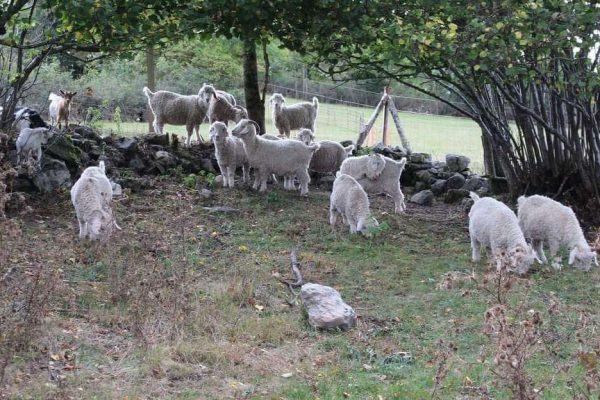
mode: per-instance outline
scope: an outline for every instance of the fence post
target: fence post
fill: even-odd
[[[155,71],[156,67],[154,47],[149,46],[146,53],[147,57],[147,86],[151,91],[155,91],[155,85],[156,87],[155,78]],[[154,132],[154,128],[153,124],[154,116],[148,105],[146,114],[148,123],[148,130],[150,133]]]
[[[390,143],[390,137],[388,131],[388,104],[390,99],[389,96],[390,90],[389,86],[385,86],[387,87],[384,87],[384,96],[385,100],[384,109],[383,134],[383,138],[382,138],[384,146],[388,146]]]

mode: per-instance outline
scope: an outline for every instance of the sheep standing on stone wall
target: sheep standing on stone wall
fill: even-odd
[[[286,139],[280,140],[267,140],[257,134],[255,121],[243,119],[232,130],[233,135],[242,139],[249,163],[255,172],[255,181],[253,186],[255,190],[265,191],[267,186],[267,179],[272,174],[288,177],[295,176],[299,178],[301,195],[307,195],[310,178],[308,171],[308,166],[313,153],[319,149],[318,143],[308,146],[299,141]],[[288,186],[284,188],[292,191],[293,187]]]
[[[28,159],[30,152],[35,152],[37,156],[36,159],[38,166],[41,164],[42,150],[42,145],[47,143],[48,139],[53,136],[53,130],[48,128],[23,128],[20,132],[16,141],[17,159],[17,164],[21,163],[22,159]]]
[[[197,95],[182,95],[172,92],[163,90],[155,92],[149,91],[151,90],[144,86],[143,91],[147,98],[149,106],[154,116],[154,120],[153,125],[156,133],[163,134],[163,128],[165,124],[182,125],[186,125],[187,136],[186,145],[190,146],[193,131],[195,131],[197,139],[200,143],[199,126],[204,120],[208,110],[208,104],[201,93]]]
[[[211,125],[209,133],[215,145],[215,154],[223,179],[223,186],[233,188],[234,184],[235,171],[238,167],[242,167],[243,171],[243,182],[249,182],[249,166],[248,161],[242,140],[236,137],[230,135],[225,124],[221,122],[216,122]]]
[[[406,163],[406,157],[399,161],[396,161],[378,154],[365,155],[367,156],[352,157],[348,158],[342,162],[340,169],[341,172],[349,175],[356,179],[367,193],[372,194],[385,193],[393,198],[395,205],[395,213],[403,213],[406,207],[403,194],[400,185],[400,178]]]
[[[525,237],[531,241],[534,249],[544,263],[548,261],[543,250],[544,245],[548,246],[552,263],[552,267],[558,270],[561,269],[561,258],[556,256],[561,245],[570,250],[568,264],[587,271],[591,268],[592,264],[598,265],[596,252],[592,250],[585,238],[582,230],[575,214],[571,208],[544,196],[535,195],[529,197],[521,196],[518,200],[518,220]]]
[[[471,191],[470,196],[474,202],[469,213],[469,230],[472,252],[472,261],[479,262],[482,248],[486,248],[489,252],[488,258],[496,264],[497,270],[501,270],[505,261],[509,268],[521,274],[526,273],[537,258],[533,248],[527,244],[517,218],[513,211],[504,204],[490,197],[481,198]]]
[[[321,173],[336,172],[339,170],[342,163],[354,149],[354,145],[344,147],[338,142],[325,140],[317,142],[320,146],[319,150],[313,155],[309,166],[309,170]],[[297,135],[297,139],[308,145],[315,142],[315,137],[312,131],[308,129],[302,129]]]
[[[315,133],[315,121],[317,117],[319,103],[318,98],[314,97],[312,103],[307,102],[299,103],[288,106],[284,105],[285,101],[284,97],[279,93],[274,93],[269,100],[273,109],[272,114],[272,118],[275,126],[281,136],[290,137],[290,131],[293,130],[305,128],[309,129]]]
[[[54,125],[58,124],[58,128],[61,129],[63,120],[65,123],[65,127],[68,128],[68,123],[70,112],[72,98],[78,93],[74,92],[60,90],[60,96],[53,93],[49,94],[48,100],[50,100],[49,109],[49,116],[51,120],[51,124]]]
[[[359,183],[352,176],[337,172],[330,198],[330,225],[335,225],[338,214],[342,216],[344,223],[349,225],[351,233],[361,232],[365,235],[369,235],[369,228],[378,226],[377,220],[370,216],[370,210],[368,197],[366,193]]]
[[[112,197],[112,186],[105,173],[105,165],[102,160],[97,167],[88,167],[71,189],[71,200],[76,212],[79,226],[79,239],[89,238],[91,240],[106,240],[112,233],[116,229],[121,229],[117,224],[113,214],[111,205]]]

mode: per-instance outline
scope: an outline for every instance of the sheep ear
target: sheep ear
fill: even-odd
[[[578,250],[577,247],[574,247],[571,251],[569,256],[568,265],[572,265],[573,264]]]
[[[74,92],[73,91],[72,96],[74,96],[79,92]]]
[[[59,93],[64,96],[65,94],[65,92],[61,89],[60,88]]]

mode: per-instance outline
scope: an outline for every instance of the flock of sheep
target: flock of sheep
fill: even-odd
[[[234,188],[236,170],[242,169],[242,182],[250,182],[250,168],[254,174],[253,190],[266,191],[268,180],[283,176],[283,187],[287,190],[297,190],[296,181],[302,196],[308,195],[309,171],[336,174],[330,199],[330,224],[334,226],[339,215],[352,233],[360,232],[366,235],[379,224],[371,215],[368,194],[385,193],[394,199],[395,213],[403,213],[406,207],[400,184],[400,178],[406,163],[406,158],[398,161],[376,154],[348,157],[354,149],[353,145],[345,147],[334,141],[315,141],[315,125],[319,104],[318,99],[286,106],[284,97],[278,93],[273,94],[270,100],[273,112],[273,122],[280,136],[260,134],[258,125],[248,118],[247,110],[238,105],[233,95],[204,84],[197,95],[186,96],[166,91],[153,92],[144,86],[143,90],[154,117],[154,128],[161,135],[165,124],[186,125],[188,146],[194,131],[200,141],[199,127],[206,117],[211,125],[209,133],[215,147],[215,153],[226,188]],[[482,198],[471,192],[474,203],[469,213],[469,227],[473,262],[479,262],[481,249],[486,249],[490,260],[500,269],[507,263],[509,269],[521,274],[527,272],[534,261],[547,262],[543,249],[545,244],[548,248],[553,268],[560,269],[559,248],[565,246],[569,251],[568,264],[586,270],[598,264],[597,257],[586,241],[576,216],[570,208],[544,196],[520,197],[518,201],[518,216],[506,205],[490,197]],[[100,166],[87,168],[70,190],[79,225],[79,237],[102,241],[118,227],[111,208],[112,188],[105,172],[104,162],[100,162]],[[38,164],[41,157],[41,145],[53,129],[43,128],[23,128],[16,143],[19,163],[25,152],[36,151]],[[53,122],[68,124],[70,102],[75,93],[61,91],[61,96],[51,94],[50,116]],[[300,130],[295,140],[290,138],[291,130]],[[229,132],[228,121],[233,121],[237,124]]]

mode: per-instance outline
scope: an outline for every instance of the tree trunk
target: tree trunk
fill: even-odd
[[[261,98],[258,80],[257,55],[256,52],[256,43],[251,40],[244,40],[244,47],[243,63],[244,75],[244,87],[246,107],[249,115],[249,118],[257,123],[260,128],[260,134],[265,133],[265,108],[263,100]]]

